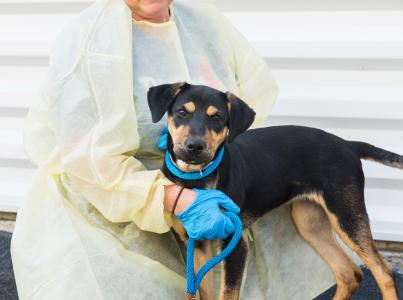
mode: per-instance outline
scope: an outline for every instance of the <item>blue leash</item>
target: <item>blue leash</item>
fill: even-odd
[[[195,296],[201,282],[206,273],[223,260],[232,252],[238,243],[242,235],[242,223],[240,219],[236,214],[229,212],[224,212],[225,215],[231,219],[235,226],[235,231],[233,236],[226,248],[222,250],[222,252],[215,256],[204,265],[195,276],[194,271],[194,240],[190,238],[188,239],[187,248],[187,266],[186,270],[187,280],[187,293],[192,296]]]
[[[194,274],[194,247],[195,241],[191,238],[188,239],[187,246],[187,264],[186,268],[187,284],[187,292],[190,299],[194,299],[202,280],[206,273],[223,260],[232,252],[238,243],[242,235],[242,222],[236,214],[227,211],[223,213],[235,224],[235,231],[233,236],[226,248],[222,250],[222,252],[215,256],[210,260],[199,270],[197,274]],[[172,161],[170,154],[166,151],[165,156],[165,163],[170,172],[177,177],[186,180],[196,180],[204,178],[214,172],[221,162],[224,154],[224,147],[222,147],[218,153],[214,161],[213,161],[204,169],[199,172],[184,172],[178,169]],[[158,141],[157,147],[162,150],[166,150],[166,136],[164,138]],[[167,129],[162,133],[167,133]]]

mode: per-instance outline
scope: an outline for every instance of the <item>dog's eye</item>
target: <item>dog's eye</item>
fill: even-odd
[[[220,115],[218,114],[214,114],[216,115],[212,115],[211,118],[210,116],[211,120],[216,121],[222,121],[223,119],[224,118]]]
[[[188,115],[188,112],[184,109],[181,109],[177,110],[177,112],[179,115],[184,117]]]

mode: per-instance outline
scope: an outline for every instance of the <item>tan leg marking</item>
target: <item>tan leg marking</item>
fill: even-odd
[[[223,260],[220,264],[221,271],[220,276],[220,285],[219,300],[224,300],[224,292],[226,288],[225,279],[225,273],[224,262]]]
[[[360,228],[356,229],[360,231],[359,242],[354,242],[347,233],[342,229],[338,220],[337,216],[328,210],[324,199],[321,194],[317,194],[309,200],[312,200],[319,204],[325,211],[330,221],[331,226],[347,246],[359,256],[363,262],[370,270],[377,282],[382,294],[383,300],[398,300],[398,298],[395,283],[393,277],[393,272],[391,268],[383,259],[377,250],[374,243],[370,229],[369,223],[365,224],[361,224]]]
[[[221,280],[219,296],[219,300],[238,300],[240,296],[240,290],[242,282],[242,277],[239,278],[239,283],[233,286],[227,286],[226,278],[225,259],[221,264]],[[247,256],[248,247],[247,244],[243,238],[242,236],[240,242],[237,247],[243,247],[245,252],[246,252],[245,255]],[[245,270],[245,265],[244,265],[243,265],[241,273],[242,273],[242,275]],[[246,265],[246,257],[245,258],[245,263]]]
[[[195,260],[194,264],[195,268],[195,272],[198,272],[202,266],[206,264],[212,257],[212,250],[210,241],[202,241],[200,247],[195,247]],[[215,274],[211,271],[206,274],[201,283],[199,289],[200,299],[205,300],[214,299],[214,279],[213,274]]]
[[[179,219],[175,218],[173,218],[172,224],[172,228],[179,236],[182,241],[186,244],[188,239],[187,234],[182,224]]]
[[[221,272],[220,285],[219,300],[238,300],[240,296],[240,286],[234,287],[235,288],[230,288],[226,286],[225,275],[225,270],[224,266],[225,262],[221,262]]]
[[[201,267],[209,260],[210,260],[213,255],[212,254],[211,241],[203,241],[195,248],[194,253],[194,269],[195,267],[194,273],[198,272]],[[214,300],[214,283],[213,272],[208,272],[203,279],[199,288],[200,300]],[[174,219],[173,222],[172,227],[178,234],[183,242],[187,245],[187,237],[186,232],[182,224],[178,219]]]
[[[363,275],[362,272],[345,253],[338,243],[336,239],[328,218],[324,210],[317,204],[307,200],[299,200],[292,203],[291,216],[298,231],[302,238],[309,243],[328,264],[335,278],[337,286],[336,294],[333,299],[338,300],[349,299],[357,288]]]

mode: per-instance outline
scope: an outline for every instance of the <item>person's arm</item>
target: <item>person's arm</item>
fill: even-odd
[[[164,206],[165,210],[171,212],[175,214],[178,214],[182,212],[195,200],[196,196],[196,192],[191,189],[189,189],[185,188],[178,199],[177,204],[174,210],[173,209],[174,204],[177,197],[181,189],[181,187],[177,185],[166,185],[164,191],[165,191],[164,196]]]
[[[32,104],[26,117],[23,131],[24,137],[24,150],[28,158],[38,167],[47,169],[50,174],[63,173],[67,174],[76,191],[93,205],[108,219],[113,222],[125,222],[132,221],[142,229],[159,233],[169,231],[171,224],[171,213],[164,208],[164,186],[174,184],[164,176],[160,170],[146,170],[142,164],[133,155],[138,147],[138,136],[132,114],[125,106],[118,108],[123,103],[116,103],[117,112],[113,111],[109,114],[104,114],[101,121],[95,109],[95,105],[90,93],[86,91],[82,85],[86,84],[85,77],[78,79],[72,86],[69,77],[64,85],[55,85],[54,76],[49,76],[37,101]],[[53,61],[50,67],[50,75],[58,65]],[[78,72],[76,76],[83,75]]]

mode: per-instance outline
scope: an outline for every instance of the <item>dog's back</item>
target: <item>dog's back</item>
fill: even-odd
[[[364,178],[360,159],[370,159],[394,167],[403,168],[403,157],[362,142],[350,142],[319,129],[300,126],[275,126],[249,130],[238,136],[233,143],[226,145],[231,160],[225,168],[235,169],[235,172],[226,172],[226,178],[219,178],[218,187],[228,193],[245,210],[265,212],[299,195],[313,192],[339,189],[347,185],[356,185],[363,186]]]

